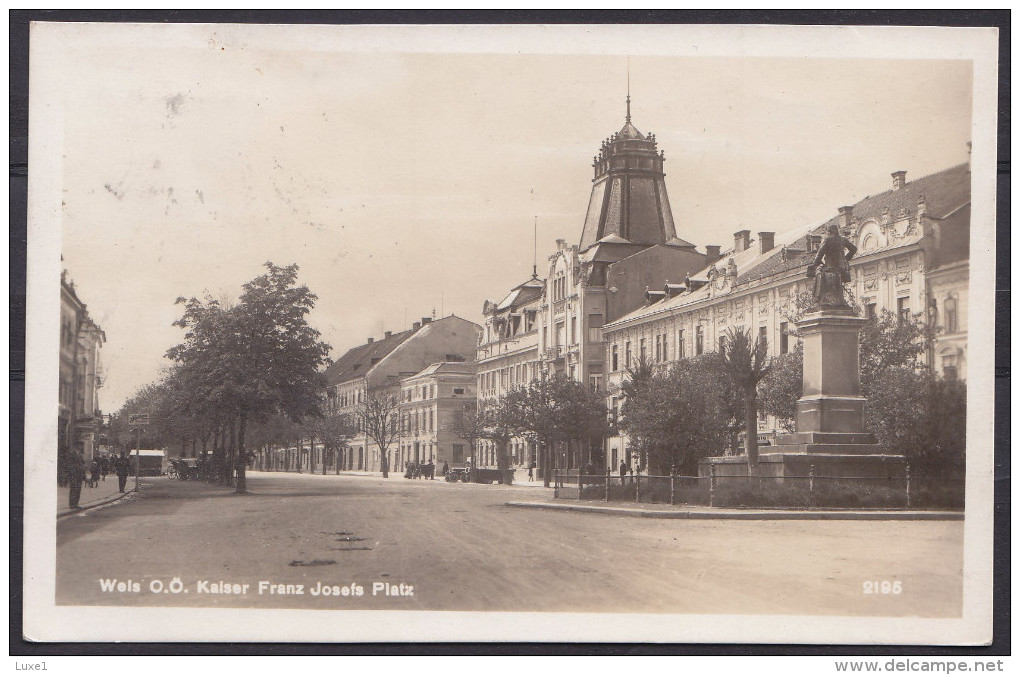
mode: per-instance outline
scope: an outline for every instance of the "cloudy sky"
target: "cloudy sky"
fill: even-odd
[[[962,60],[689,56],[612,53],[413,53],[379,49],[330,48],[328,39],[307,46],[293,30],[283,39],[205,28],[163,43],[157,26],[131,39],[77,39],[65,45],[57,70],[63,119],[62,263],[108,339],[102,355],[109,375],[101,397],[103,410],[114,411],[134,390],[157,376],[165,350],[180,340],[174,299],[181,295],[235,296],[265,261],[300,264],[300,277],[320,298],[310,320],[334,348],[333,357],[385,330],[401,330],[423,315],[454,313],[479,322],[484,299],[498,299],[532,271],[533,219],[537,215],[539,260],[551,254],[557,238],[578,242],[591,185],[591,161],[602,139],[622,127],[629,61],[634,124],[643,132],[654,132],[666,154],[666,180],[679,236],[696,243],[729,245],[737,229],[784,231],[828,219],[840,206],[889,188],[891,171],[907,170],[908,180],[966,161],[971,125],[971,64]]]

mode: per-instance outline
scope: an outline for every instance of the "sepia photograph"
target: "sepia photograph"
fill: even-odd
[[[31,25],[24,592],[24,638],[40,642],[604,642],[984,645],[992,640],[992,518],[997,30],[989,28],[684,25],[300,25],[35,22]]]

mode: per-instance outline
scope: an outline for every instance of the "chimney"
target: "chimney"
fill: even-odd
[[[813,234],[807,234],[806,240],[807,252],[814,252],[818,250],[820,246],[821,240],[821,236]]]
[[[735,246],[734,247],[734,252],[739,253],[748,249],[750,244],[750,230],[742,230],[734,233]]]
[[[904,187],[906,180],[905,181],[906,171],[896,171],[891,174],[893,179],[893,190],[895,191],[900,189]]]
[[[374,342],[374,338],[372,337],[367,338],[367,344],[371,344]]]
[[[760,248],[760,253],[763,254],[774,248],[774,242],[775,232],[760,232],[758,233]]]
[[[853,206],[843,206],[838,209],[839,213],[838,222],[841,232],[846,233],[849,231],[853,217]]]
[[[712,265],[721,258],[720,249],[721,251],[721,246],[717,245],[705,245],[706,253],[706,258],[705,265],[707,266]]]
[[[432,318],[430,317],[422,317],[421,322],[423,326],[428,324],[432,322]]]
[[[392,335],[392,331],[385,331],[384,334],[384,339],[390,338]]]
[[[412,330],[415,331],[419,330],[421,327],[421,323],[419,322],[414,322],[412,326]]]

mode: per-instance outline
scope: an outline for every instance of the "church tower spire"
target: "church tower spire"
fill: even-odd
[[[651,245],[678,242],[682,245],[690,245],[677,239],[665,185],[663,167],[665,153],[658,149],[655,134],[642,134],[632,123],[630,90],[628,69],[625,124],[621,129],[603,141],[592,165],[594,170],[593,186],[579,248],[582,252],[608,236],[634,244]]]

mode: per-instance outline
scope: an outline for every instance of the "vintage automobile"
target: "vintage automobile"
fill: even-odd
[[[445,479],[448,482],[461,482],[466,483],[470,482],[486,484],[499,483],[503,483],[501,473],[498,469],[480,468],[474,468],[469,465],[464,467],[456,467],[448,469]]]

